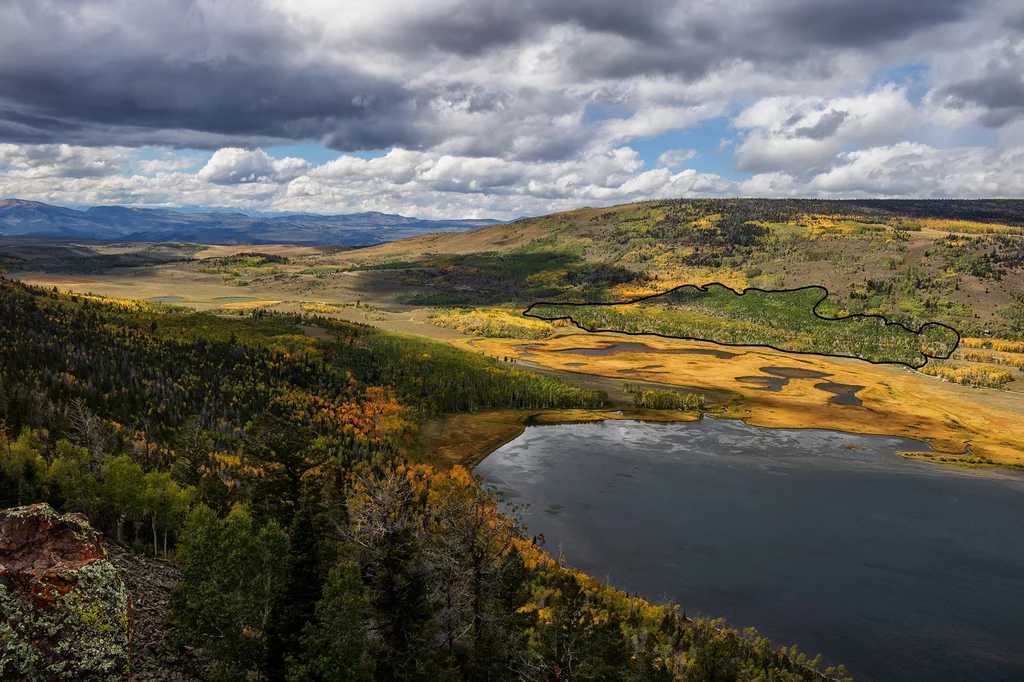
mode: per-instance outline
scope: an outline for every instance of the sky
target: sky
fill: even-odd
[[[107,205],[230,207],[249,210],[339,213],[373,210],[430,218],[507,218],[667,197],[1024,197],[1024,2],[1015,0],[278,0],[0,0],[0,196],[72,206]]]

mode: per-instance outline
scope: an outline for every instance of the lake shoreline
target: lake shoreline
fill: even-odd
[[[742,417],[727,415],[717,416],[710,411],[698,412],[630,408],[611,408],[573,409],[509,410],[484,410],[471,414],[449,415],[430,421],[421,428],[419,447],[426,460],[444,467],[458,464],[472,469],[500,448],[523,434],[528,426],[562,425],[605,422],[609,420],[648,423],[691,423],[709,419],[740,422],[746,425],[775,430],[822,430],[815,426],[769,426],[756,423],[753,415]],[[907,463],[920,462],[941,473],[970,473],[977,476],[1024,480],[1024,470],[1010,466],[965,462],[933,448],[930,452],[924,450],[902,451],[895,454]],[[842,434],[891,438],[906,438],[891,433],[861,432],[828,428]],[[457,443],[445,442],[444,433],[454,430],[476,436]],[[476,421],[484,421],[483,428],[476,428]],[[917,441],[930,447],[928,441]],[[444,452],[439,456],[435,453],[439,450]]]
[[[525,430],[521,438],[502,447],[477,467],[477,472],[522,511],[529,534],[543,534],[550,550],[567,558],[567,564],[618,587],[663,602],[668,599],[684,605],[688,614],[712,614],[736,628],[753,624],[776,644],[798,641],[805,650],[824,652],[829,660],[846,662],[857,681],[1004,679],[1007,667],[1024,671],[1024,659],[1007,643],[1015,638],[1014,616],[1024,605],[1024,583],[1018,570],[1024,563],[1022,530],[1013,523],[1023,508],[1024,476],[929,466],[899,459],[896,450],[915,447],[908,439],[860,436],[821,429],[768,429],[729,419],[708,419],[672,427],[666,423],[606,420],[591,424],[541,424]],[[995,551],[1005,546],[1019,546],[1008,556]]]

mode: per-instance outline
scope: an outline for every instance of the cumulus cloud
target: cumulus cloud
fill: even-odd
[[[260,149],[250,150],[239,148],[225,148],[217,150],[197,175],[200,180],[219,185],[270,181],[275,182],[287,181],[296,178],[307,169],[309,164],[302,159],[292,157],[276,160]]]
[[[741,183],[741,191],[747,195],[770,196],[810,196],[852,198],[880,197],[927,198],[1003,197],[1024,195],[1024,146],[1000,151],[983,148],[938,149],[919,143],[902,142],[897,144],[843,153],[831,169],[808,180],[783,172],[766,173]]]
[[[840,151],[821,171],[812,174],[772,170],[739,181],[663,163],[648,167],[634,149],[623,147],[556,162],[449,155],[431,151],[394,149],[384,156],[368,159],[346,154],[318,166],[307,165],[300,174],[286,162],[265,159],[262,153],[225,149],[198,172],[167,171],[152,175],[119,175],[36,177],[22,171],[6,173],[3,186],[7,195],[61,204],[133,204],[155,206],[203,205],[278,211],[337,213],[376,210],[428,217],[488,217],[509,218],[566,210],[585,205],[600,206],[655,198],[717,196],[913,197],[917,198],[1024,196],[1024,145],[998,150],[983,147],[937,148],[920,143],[900,142],[853,151]],[[689,150],[673,150],[665,160],[690,165]],[[7,149],[5,159],[15,156]]]
[[[118,174],[127,157],[128,150],[123,148],[92,148],[63,144],[41,145],[26,145],[0,144],[0,168],[6,167],[9,172],[16,172],[26,177],[37,178],[59,177],[78,178],[108,176]]]
[[[73,178],[44,182],[22,175],[8,174],[4,188],[13,196],[61,204],[128,203],[153,206],[172,205],[230,206],[275,211],[341,212],[378,210],[430,217],[462,216],[467,217],[495,216],[507,218],[573,208],[583,204],[612,204],[660,196],[694,196],[735,192],[735,184],[712,174],[701,174],[690,168],[676,172],[663,167],[646,169],[643,160],[629,147],[600,152],[591,152],[574,159],[557,162],[510,160],[494,157],[456,156],[425,151],[394,149],[382,157],[366,159],[346,154],[318,166],[305,166],[300,174],[291,159],[275,160],[259,150],[220,149],[198,173],[165,172],[152,176],[140,175]]]
[[[140,172],[147,174],[151,174],[184,170],[197,165],[200,161],[199,157],[191,155],[187,155],[181,156],[165,151],[156,158],[141,159],[135,164]]]
[[[890,85],[858,96],[840,97],[827,100],[802,97],[780,97],[763,99],[740,113],[733,121],[734,126],[747,132],[746,136],[736,150],[737,168],[743,171],[762,173],[777,170],[793,173],[820,172],[836,162],[841,151],[850,146],[871,147],[893,143],[905,138],[911,128],[915,112],[904,90]]]

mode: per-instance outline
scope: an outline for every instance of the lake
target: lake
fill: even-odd
[[[656,601],[672,598],[691,615],[723,617],[731,627],[754,626],[777,645],[797,643],[809,656],[821,652],[829,663],[845,663],[858,682],[950,682],[1024,679],[1024,476],[952,469],[899,458],[896,451],[929,449],[919,441],[809,429],[765,429],[737,421],[706,418],[699,422],[672,424],[608,421],[600,423],[533,427],[483,460],[476,471],[503,492],[510,503],[530,505],[523,515],[530,534],[544,534],[547,551],[596,577]]]

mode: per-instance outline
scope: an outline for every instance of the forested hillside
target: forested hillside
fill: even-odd
[[[117,302],[50,292],[0,280],[0,506],[47,501],[61,511],[79,511],[113,540],[180,563],[183,579],[172,595],[168,626],[174,643],[199,647],[213,664],[212,680],[817,680],[819,664],[792,650],[773,650],[766,641],[621,593],[549,559],[493,495],[460,466],[440,472],[414,444],[421,421],[439,413],[498,408],[594,407],[604,397],[449,346],[338,321],[292,316],[218,317],[149,304]]]
[[[656,201],[605,208],[587,208],[528,219],[458,235],[435,235],[346,254],[363,269],[378,272],[380,280],[400,273],[405,290],[396,300],[417,305],[460,306],[511,304],[522,307],[544,300],[603,302],[630,300],[685,284],[723,283],[739,292],[748,287],[775,290],[821,285],[830,291],[826,307],[832,316],[860,313],[877,314],[915,328],[932,321],[955,326],[965,336],[993,335],[1024,340],[1024,202],[1019,200],[925,201],[718,200],[699,199]]]

